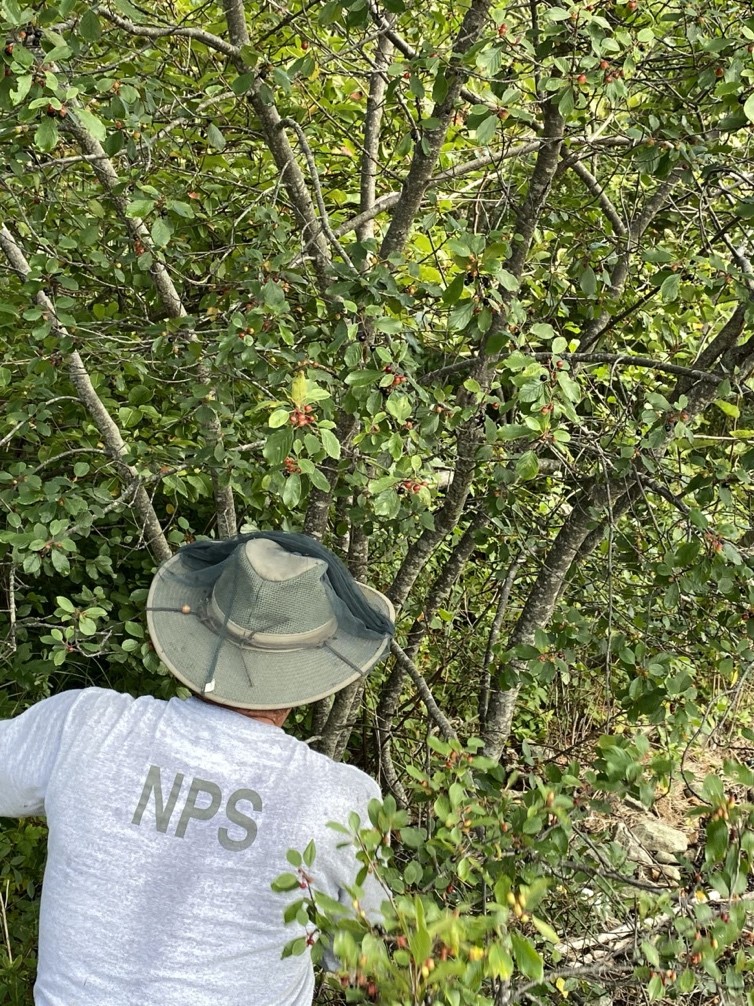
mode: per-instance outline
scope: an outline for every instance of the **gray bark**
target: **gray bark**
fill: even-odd
[[[629,225],[627,233],[624,233],[625,245],[611,273],[610,280],[610,295],[616,299],[622,292],[628,278],[631,259],[648,226],[666,204],[672,190],[681,178],[684,169],[678,168],[663,182],[658,187],[634,216]],[[580,341],[580,350],[587,351],[594,347],[610,323],[611,315],[610,311],[602,311],[583,330]]]
[[[508,648],[533,641],[536,629],[546,627],[561,595],[570,570],[585,559],[602,538],[609,522],[618,519],[641,494],[636,482],[642,471],[637,462],[636,475],[598,483],[582,491],[574,504],[574,509],[553,542],[508,642]],[[698,370],[706,371],[717,365],[735,380],[743,381],[754,371],[754,337],[739,346],[738,341],[743,332],[748,304],[739,304],[716,337],[697,359]],[[506,691],[492,689],[484,733],[485,753],[499,759],[510,733],[519,687]],[[690,419],[702,413],[716,397],[718,383],[714,377],[706,376],[690,384],[686,377],[680,380],[671,398],[674,403],[682,393],[687,396],[685,408]],[[527,665],[525,661],[513,660],[513,671],[522,672]],[[662,453],[661,444],[653,453]]]
[[[394,45],[383,32],[379,39],[373,70],[370,76],[370,88],[365,119],[363,152],[361,165],[360,202],[360,214],[368,213],[375,206],[376,184],[379,172],[379,148],[384,107],[384,102],[388,81],[386,70],[389,65]],[[358,239],[363,242],[374,236],[374,218],[370,217],[359,224],[356,229]]]
[[[128,199],[123,194],[126,188],[100,143],[76,118],[74,109],[66,121],[66,128],[74,137],[85,154],[93,156],[89,162],[95,174],[112,201],[121,220],[133,240],[140,242],[145,249],[151,252],[153,261],[150,272],[166,314],[172,318],[184,318],[188,313],[158,250],[154,247],[149,230],[140,218],[129,216],[127,212]],[[216,514],[218,537],[225,538],[235,535],[237,530],[235,508],[229,474],[225,467],[213,467],[211,473]],[[212,449],[223,444],[223,430],[211,402],[215,399],[209,369],[201,357],[195,365],[198,378],[206,390],[205,402],[212,415],[200,424],[207,445]]]
[[[476,470],[476,454],[482,440],[482,430],[473,421],[460,429],[457,436],[457,458],[452,481],[447,491],[445,502],[435,515],[434,528],[425,530],[415,542],[410,545],[406,556],[388,592],[397,609],[404,603],[416,580],[436,547],[459,522]]]
[[[124,460],[128,448],[117,425],[96,392],[82,359],[78,351],[73,351],[68,357],[69,375],[78,397],[91,417],[101,436],[107,452],[112,459],[123,482],[134,487],[131,505],[147,545],[159,562],[169,559],[172,553],[148,494],[141,482],[138,471]],[[31,271],[29,264],[19,245],[4,223],[0,228],[0,246],[14,272],[25,283]],[[53,303],[41,288],[35,295],[36,302],[44,312],[56,334],[68,338],[68,333],[59,321]]]
[[[403,186],[400,199],[394,210],[390,225],[381,246],[380,255],[383,259],[402,250],[438,160],[444,140],[467,74],[460,59],[475,43],[481,35],[487,16],[490,0],[473,0],[465,15],[453,47],[453,54],[446,72],[448,90],[444,100],[435,104],[431,115],[438,125],[432,130],[423,130],[421,140],[416,144],[411,165]]]

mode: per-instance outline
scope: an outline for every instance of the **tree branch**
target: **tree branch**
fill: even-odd
[[[666,203],[671,191],[680,180],[684,171],[683,167],[677,167],[646,201],[643,207],[635,213],[630,223],[627,234],[623,235],[626,240],[624,249],[613,268],[610,278],[610,297],[617,298],[622,292],[628,277],[631,258],[647,228],[657,214]],[[588,351],[595,345],[610,323],[611,313],[603,309],[581,332],[580,343],[583,350]]]
[[[239,48],[216,35],[201,29],[176,26],[154,27],[139,25],[101,5],[97,5],[92,9],[97,13],[129,34],[134,36],[155,39],[174,37],[191,39],[197,41],[237,62],[242,59]]]
[[[517,574],[523,560],[523,551],[511,561],[501,588],[483,659],[478,708],[480,729],[483,729],[487,719],[491,679],[489,669],[492,659],[493,651],[499,637],[500,631],[508,606],[511,591]]]
[[[434,527],[425,529],[422,533],[410,546],[388,592],[397,609],[402,606],[437,545],[456,527],[462,513],[476,470],[476,455],[483,438],[483,430],[473,421],[459,428],[456,440],[456,461],[452,480],[447,491],[444,504],[434,515]]]
[[[459,165],[453,166],[438,173],[432,177],[427,187],[432,188],[440,186],[443,182],[453,180],[489,165],[496,165],[507,159],[519,157],[539,150],[543,142],[538,140],[509,148],[501,153],[497,151],[491,152]],[[401,198],[401,192],[388,192],[377,198],[371,208],[360,212],[346,221],[336,226],[333,231],[336,237],[341,237],[365,225],[382,213],[388,211],[398,204]]]
[[[391,597],[399,609],[435,547],[457,523],[466,501],[475,473],[476,455],[483,438],[483,431],[475,415],[458,429],[456,436],[456,462],[453,477],[443,507],[435,514],[435,527],[425,529],[417,540],[411,545],[390,589]],[[518,279],[522,274],[535,230],[546,202],[558,163],[564,128],[564,121],[553,101],[549,99],[544,105],[543,138],[532,173],[527,193],[515,221],[511,251],[505,267]],[[485,351],[493,332],[499,332],[505,323],[506,307],[513,295],[505,290],[502,303],[483,345],[479,350],[471,373],[483,389],[489,388],[502,348],[493,354]]]
[[[391,651],[406,672],[414,682],[430,717],[436,724],[446,740],[457,739],[457,733],[439,708],[425,680],[417,668],[397,642],[394,639],[391,643]]]
[[[598,352],[578,352],[558,354],[558,358],[575,363],[600,363],[621,364],[654,370],[678,376],[683,376],[700,380],[720,382],[730,376],[720,372],[713,372],[655,360],[647,357]],[[475,362],[475,357],[469,357],[456,363],[422,375],[420,379],[421,383],[430,383],[443,377],[466,371],[472,367]],[[549,360],[554,355],[549,351],[536,351],[528,354],[534,359]]]
[[[250,43],[244,8],[243,0],[223,0],[223,6],[231,40],[236,47],[241,47]]]
[[[384,32],[380,34],[373,70],[370,76],[370,88],[365,119],[360,188],[360,216],[370,212],[375,204],[376,188],[379,166],[379,150],[385,98],[388,82],[387,71],[393,51],[393,44]],[[356,227],[358,241],[364,242],[374,236],[373,217],[369,217]]]
[[[384,18],[371,0],[368,0],[369,11],[372,18],[379,27],[384,35],[398,51],[402,53],[407,59],[412,60],[416,58],[418,54],[393,28],[390,22]],[[481,98],[465,86],[461,86],[459,93],[464,100],[472,104],[483,103]],[[460,51],[455,46],[454,52]]]
[[[489,515],[481,508],[464,532],[460,540],[444,563],[439,574],[427,591],[423,611],[415,620],[407,636],[405,655],[409,661],[415,661],[421,641],[442,602],[462,573],[465,565],[476,546],[476,534],[489,522]],[[399,702],[406,669],[404,663],[396,661],[388,678],[382,687],[377,714],[378,732],[382,749],[389,749],[393,722]]]
[[[97,139],[81,123],[72,108],[66,120],[66,130],[74,136],[84,153],[94,156],[90,163],[93,171],[110,197],[121,220],[132,238],[152,254],[151,275],[167,316],[176,319],[187,317],[187,311],[159,252],[155,247],[149,230],[140,218],[128,215],[128,202],[123,194],[125,188],[110,159]],[[212,478],[218,533],[221,538],[235,536],[237,528],[234,500],[227,470],[212,468]],[[205,362],[200,358],[195,364],[198,378],[206,391],[205,402],[211,415],[200,423],[207,443],[212,448],[223,445],[223,434],[218,416],[211,404],[215,397],[209,370]],[[196,342],[196,335],[191,331],[190,340]]]
[[[533,641],[535,631],[546,627],[561,596],[570,571],[587,556],[602,538],[608,523],[616,520],[624,514],[640,489],[638,478],[643,472],[640,458],[633,462],[636,475],[629,474],[619,479],[606,479],[580,491],[572,511],[551,546],[509,639],[508,649]],[[699,358],[707,367],[720,360],[733,379],[745,377],[754,367],[754,339],[746,356],[742,357],[737,342],[743,330],[748,304],[739,304],[711,344]],[[485,752],[492,757],[499,758],[510,732],[519,686],[506,691],[495,690],[491,693],[488,717],[484,732]],[[702,413],[715,398],[717,379],[706,374],[689,387],[685,381],[679,382],[670,398],[674,404],[682,393],[687,399],[684,409],[691,418]],[[520,674],[527,666],[527,660],[512,659],[511,668]],[[655,458],[672,435],[672,428],[652,450]],[[734,366],[739,367],[739,375],[734,374]]]
[[[332,229],[322,193],[320,181],[315,159],[302,128],[294,119],[286,118],[280,121],[279,128],[289,127],[295,132],[306,160],[320,216],[320,225],[330,243],[353,272],[357,272],[351,260],[339,242]]]
[[[597,198],[605,214],[610,221],[616,234],[624,237],[627,233],[627,228],[606,192],[597,179],[580,160],[569,161],[568,166],[584,183],[589,192]]]
[[[280,127],[281,119],[276,107],[270,100],[267,88],[262,89],[263,82],[253,73],[252,81],[248,94],[248,98],[261,124],[267,143],[301,226],[304,243],[311,245],[318,282],[322,292],[329,286],[330,257],[326,241],[319,225],[311,198],[303,175],[284,132]],[[114,24],[130,34],[157,39],[172,36],[189,38],[200,42],[231,59],[239,73],[251,73],[251,68],[245,63],[241,49],[249,42],[241,0],[223,0],[231,42],[200,29],[172,26],[156,28],[139,25],[128,19],[102,8],[96,9]]]
[[[169,559],[172,553],[150,499],[141,482],[139,474],[135,468],[123,460],[128,449],[119,429],[96,392],[83,362],[78,352],[74,350],[69,357],[69,375],[78,397],[87,410],[102,437],[106,450],[115,463],[122,481],[137,484],[133,500],[133,506],[146,542],[158,561]],[[25,282],[29,279],[31,268],[19,245],[4,223],[0,228],[0,246],[10,265],[21,281]],[[53,303],[43,289],[39,289],[35,296],[36,302],[44,312],[55,334],[62,338],[71,338],[59,321]]]
[[[448,90],[443,100],[435,103],[431,116],[436,124],[432,129],[423,128],[420,140],[415,145],[411,166],[403,186],[400,199],[394,210],[390,225],[381,245],[380,257],[384,259],[401,250],[406,240],[436,165],[467,73],[462,64],[462,57],[477,41],[483,29],[489,6],[490,0],[473,0],[465,15],[453,46],[453,52],[445,72]],[[383,26],[387,35],[390,26]],[[395,38],[388,36],[395,45]]]

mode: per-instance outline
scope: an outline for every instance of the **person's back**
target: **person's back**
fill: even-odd
[[[0,724],[0,817],[45,814],[49,823],[48,858],[42,894],[35,1006],[310,1006],[314,977],[309,954],[282,957],[285,944],[305,931],[298,924],[284,925],[286,903],[303,892],[274,893],[271,884],[279,874],[290,870],[285,853],[315,844],[312,886],[334,898],[342,898],[360,870],[353,848],[327,822],[347,823],[354,810],[366,824],[369,799],[379,796],[378,785],[357,769],[331,761],[280,730],[291,707],[313,703],[363,678],[385,651],[394,628],[391,601],[372,588],[355,583],[337,557],[305,535],[257,531],[229,541],[188,544],[158,569],[150,588],[146,610],[151,639],[165,666],[193,693],[192,699],[164,701],[93,688],[59,694]],[[361,908],[378,918],[383,892],[372,876],[366,878]]]
[[[45,811],[50,829],[40,928],[40,967],[35,993],[37,1006],[217,1006],[311,1003],[313,976],[308,955],[281,958],[281,947],[299,932],[282,922],[286,897],[271,890],[273,879],[289,867],[284,853],[316,841],[316,861],[311,871],[319,889],[337,898],[358,871],[352,849],[342,847],[344,836],[326,826],[331,819],[345,823],[354,808],[365,819],[368,800],[380,794],[375,783],[357,769],[332,762],[279,729],[196,699],[161,701],[96,689],[61,694],[32,710],[46,736],[39,735],[28,715],[12,722],[18,730],[16,753],[28,765],[43,750],[36,776],[36,793],[27,792],[24,813]],[[373,906],[380,892],[372,887]]]

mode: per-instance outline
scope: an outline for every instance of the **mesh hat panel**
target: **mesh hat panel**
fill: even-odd
[[[285,634],[302,633],[317,629],[333,618],[333,611],[321,581],[326,569],[326,564],[318,562],[315,566],[293,578],[281,581],[262,579],[251,563],[245,549],[239,548],[214,587],[214,598],[221,611],[237,624],[257,632]],[[265,613],[263,620],[259,615]]]

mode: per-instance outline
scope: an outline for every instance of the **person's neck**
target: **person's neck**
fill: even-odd
[[[288,710],[270,712],[266,711],[246,710],[233,708],[233,711],[248,718],[280,728],[288,714]],[[280,717],[281,711],[285,714],[281,721]]]
[[[227,706],[223,704],[215,702],[203,695],[195,693],[196,697],[206,704],[226,708],[243,716],[281,729],[290,712],[289,708],[282,709],[264,710],[242,709],[237,707]]]

